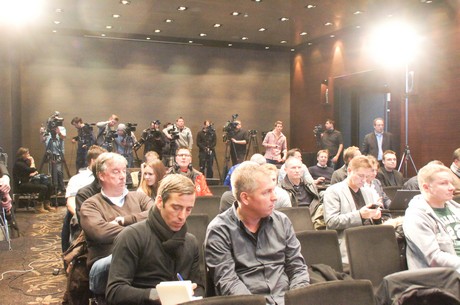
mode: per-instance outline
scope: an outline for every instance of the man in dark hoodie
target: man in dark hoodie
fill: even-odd
[[[106,295],[108,303],[114,305],[121,304],[125,305],[136,304],[161,304],[156,289],[156,285],[163,281],[176,281],[180,274],[184,279],[192,281],[195,295],[203,295],[204,289],[201,275],[199,271],[199,250],[196,238],[191,234],[187,232],[186,220],[195,204],[195,187],[190,179],[180,174],[171,174],[164,177],[159,187],[157,196],[155,200],[155,206],[150,209],[148,219],[124,229],[117,238],[113,252]]]

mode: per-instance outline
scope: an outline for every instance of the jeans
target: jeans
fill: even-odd
[[[89,287],[91,291],[95,294],[105,294],[108,278],[109,271],[112,257],[112,255],[99,259],[92,265],[89,275]]]

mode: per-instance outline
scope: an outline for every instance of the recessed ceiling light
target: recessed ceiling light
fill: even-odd
[[[202,37],[206,37],[208,35],[205,33],[200,33],[199,35]]]
[[[162,31],[159,29],[155,29],[154,32],[156,33],[160,33]]]
[[[329,26],[334,25],[330,22],[327,22],[323,25],[325,26]]]
[[[222,26],[221,24],[217,23],[213,25],[214,28],[218,28]]]
[[[258,3],[262,2],[262,0],[253,0],[253,2],[257,2]]]
[[[298,35],[303,36],[307,35],[307,32],[302,32]]]
[[[187,41],[190,43],[193,43],[193,41],[191,40]]]
[[[57,13],[62,13],[63,11],[63,9],[59,8],[58,8],[54,11]]]
[[[107,35],[105,34],[101,34],[102,37],[105,37]]]
[[[238,16],[242,13],[238,12],[235,11],[230,14],[233,16]]]
[[[243,37],[240,39],[244,40],[248,40],[250,38],[246,37]]]
[[[362,27],[359,25],[357,25],[356,28],[359,29]]]
[[[188,10],[187,9],[187,7],[183,6],[179,6],[177,9],[177,10],[182,11]]]
[[[250,16],[249,15],[248,13],[244,13],[243,16],[244,17],[246,18]]]
[[[270,49],[270,47],[266,46],[265,48],[266,50]]]
[[[335,36],[336,35],[332,34],[331,33],[330,38],[334,38]]]
[[[56,20],[57,21],[52,22],[57,25],[61,23],[61,22]]]
[[[364,13],[363,12],[359,10],[356,11],[352,14],[357,15]]]
[[[165,19],[165,22],[167,23],[171,23],[174,21],[171,19]]]
[[[148,40],[152,39],[150,37],[146,37],[147,41]]]
[[[261,28],[257,31],[261,32],[266,31],[266,28],[262,28],[264,27]]]
[[[282,44],[286,44],[288,42],[284,40],[283,40],[279,42]]]
[[[286,17],[281,17],[279,20],[283,22],[287,21],[290,19]]]
[[[305,7],[305,8],[310,9],[316,8],[316,5],[310,4],[306,6]]]
[[[311,42],[308,42],[307,45],[310,46],[314,43]]]
[[[52,30],[53,33],[57,33],[57,30]]]
[[[294,52],[296,50],[293,48],[292,47],[291,52]]]
[[[106,29],[112,29],[114,27],[110,25],[108,25],[107,24]]]
[[[122,16],[118,14],[113,14],[112,17],[115,18],[119,18]]]
[[[228,46],[231,47],[234,45],[230,43],[229,42]]]
[[[131,4],[131,1],[127,0],[121,0],[120,3],[124,5],[128,5]]]

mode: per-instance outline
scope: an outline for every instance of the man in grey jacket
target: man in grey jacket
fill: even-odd
[[[418,181],[422,194],[415,196],[410,202],[404,218],[403,227],[407,243],[407,248],[406,255],[409,269],[417,269],[429,267],[451,267],[460,272],[460,233],[459,229],[460,223],[460,205],[452,200],[454,190],[450,169],[442,165],[430,163],[422,168],[418,174]]]

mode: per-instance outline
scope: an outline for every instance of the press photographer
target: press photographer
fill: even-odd
[[[41,171],[44,163],[48,162],[50,166],[50,171],[52,178],[52,182],[56,189],[56,194],[65,193],[63,166],[66,165],[64,155],[65,151],[64,146],[64,141],[66,137],[66,130],[63,124],[64,119],[60,117],[60,113],[57,111],[47,119],[46,128],[42,126],[40,129],[41,141],[46,145],[45,154],[39,170]]]
[[[198,132],[196,141],[199,148],[199,160],[200,172],[204,173],[207,178],[213,178],[213,161],[215,153],[216,139],[216,132],[212,124],[209,120],[205,120],[204,123],[203,128]]]
[[[191,151],[193,144],[193,139],[191,130],[185,126],[184,118],[180,117],[176,120],[176,124],[175,124],[164,129],[163,128],[163,132],[168,139],[175,141],[176,147],[188,147]]]
[[[124,156],[128,162],[127,167],[129,168],[133,167],[133,159],[134,161],[133,152],[133,148],[135,141],[136,143],[136,138],[134,132],[136,129],[137,124],[129,123],[124,124],[120,123],[117,128],[117,137],[115,138],[116,148],[116,152]]]
[[[76,170],[78,174],[79,169],[84,168],[88,166],[86,159],[88,148],[90,147],[95,143],[95,139],[93,133],[93,127],[87,123],[83,123],[82,118],[78,117],[74,117],[70,123],[77,129],[78,135],[72,139],[72,143],[77,143],[76,166]]]
[[[246,154],[246,145],[248,142],[248,136],[247,132],[242,129],[241,121],[237,120],[238,114],[234,114],[231,121],[227,121],[227,122],[223,129],[224,133],[224,137],[223,138],[225,142],[230,144],[230,154],[233,166],[243,162]]]
[[[111,152],[113,151],[113,142],[116,137],[117,136],[116,131],[114,126],[118,123],[119,119],[117,115],[113,114],[112,114],[107,121],[103,121],[96,123],[97,128],[98,126],[98,131],[96,139],[96,143],[97,145],[102,147],[108,151]]]
[[[156,121],[152,121],[149,128],[143,130],[141,138],[134,145],[134,149],[137,151],[144,144],[144,155],[150,151],[155,151],[158,155],[161,160],[163,156],[163,148],[166,142],[165,135],[161,132],[160,127],[161,122],[158,120],[154,120]]]

